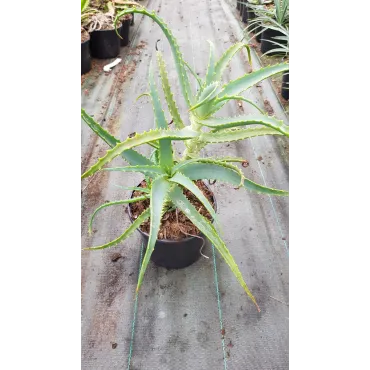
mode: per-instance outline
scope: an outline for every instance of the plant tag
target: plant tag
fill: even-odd
[[[112,70],[110,69],[116,66],[116,65],[120,63],[122,59],[121,58],[117,58],[116,60],[109,64],[103,67],[103,69],[105,72],[109,72]]]

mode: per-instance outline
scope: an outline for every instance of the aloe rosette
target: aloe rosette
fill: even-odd
[[[241,158],[203,158],[199,156],[199,151],[208,144],[232,142],[265,135],[289,136],[289,128],[284,122],[261,112],[254,104],[239,94],[265,79],[288,70],[288,65],[284,63],[254,71],[228,83],[221,83],[223,73],[234,55],[245,47],[250,58],[249,46],[239,43],[233,45],[216,61],[214,46],[210,42],[210,56],[207,70],[203,79],[196,75],[185,61],[175,38],[167,26],[154,12],[150,12],[146,9],[132,7],[117,14],[116,21],[127,13],[140,13],[153,19],[163,31],[170,44],[183,97],[186,103],[190,125],[185,125],[172,92],[162,52],[156,51],[160,80],[168,110],[172,117],[174,129],[167,123],[154,76],[152,63],[149,68],[149,93],[153,107],[155,126],[152,130],[136,134],[121,142],[102,127],[83,110],[81,114],[85,123],[112,148],[82,175],[83,179],[101,171],[140,172],[147,178],[148,188],[142,189],[143,195],[139,197],[106,203],[96,210],[91,219],[90,226],[97,212],[106,207],[150,199],[150,206],[117,238],[103,245],[86,248],[91,250],[102,249],[114,246],[126,239],[144,222],[150,218],[150,227],[149,238],[139,275],[137,291],[141,286],[145,272],[156,243],[162,217],[166,211],[175,207],[184,213],[199,230],[207,237],[224,259],[245,291],[259,310],[256,300],[247,286],[233,257],[217,231],[218,219],[213,207],[194,182],[198,180],[217,180],[258,193],[279,196],[288,196],[288,191],[270,188],[256,183],[246,177],[242,171],[236,164],[245,161]],[[233,117],[215,117],[215,113],[225,104],[233,100],[244,100],[256,108],[256,114]],[[188,189],[204,205],[214,220],[214,225],[196,210],[184,194],[184,189]],[[183,141],[186,148],[180,158],[174,157],[172,141]],[[148,143],[154,148],[152,155],[147,157],[139,153],[135,148]],[[108,168],[104,167],[119,155],[129,164],[125,166]],[[189,80],[189,75],[193,75],[197,79],[198,90],[193,93]]]

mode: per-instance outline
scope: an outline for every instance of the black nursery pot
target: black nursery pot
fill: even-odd
[[[129,43],[129,37],[130,25],[131,21],[132,20],[128,19],[124,21],[123,21],[120,33],[120,37],[121,35],[122,39],[120,39],[120,45],[123,46],[127,46]]]
[[[244,6],[244,9],[242,15],[242,22],[247,23],[248,21],[248,10],[247,6]]]
[[[90,40],[88,40],[82,43],[81,44],[81,75],[82,75],[90,71],[91,69],[91,64],[90,45]]]
[[[267,28],[262,32],[261,43],[261,52],[264,53],[279,47],[270,40],[277,42],[278,41],[282,44],[284,44],[283,40],[278,40],[274,39],[275,37],[280,36],[285,36],[279,31]],[[274,52],[272,53],[267,54],[269,55],[276,55],[280,53],[278,52]]]
[[[116,33],[114,29],[112,30],[95,30],[90,34],[91,56],[100,59],[105,59],[117,57],[119,53],[120,49],[120,40]],[[117,29],[120,34],[122,26]]]
[[[200,252],[203,244],[202,237],[206,242],[207,238],[201,233],[196,237],[189,237],[179,240],[171,240],[165,239],[157,240],[152,254],[151,259],[157,266],[164,267],[168,269],[179,269],[187,267],[196,262],[201,256]],[[138,228],[138,230],[144,242],[146,247],[149,239],[149,235]],[[129,204],[128,211],[130,221],[133,223],[131,211]],[[213,199],[215,211],[217,210],[216,198],[213,195]],[[133,198],[133,192],[130,197]],[[209,190],[209,187],[206,185]]]
[[[240,12],[239,11],[240,15],[241,16],[242,16],[244,12],[245,6],[245,4],[243,3],[240,4],[240,10],[239,8]]]
[[[254,10],[249,7],[247,7],[247,11],[248,15],[247,16],[249,20],[251,20],[255,18],[255,14]]]
[[[253,11],[250,7],[246,7],[247,19],[250,21],[254,19],[255,18],[255,14],[254,9]],[[248,28],[250,29],[255,27],[254,25],[250,27]]]
[[[262,27],[260,26],[258,26],[254,32],[256,36],[255,39],[256,37],[256,41],[260,43],[261,42],[262,34]]]
[[[286,100],[289,100],[289,73],[287,73],[283,75],[282,82],[282,88],[281,93],[282,97]]]

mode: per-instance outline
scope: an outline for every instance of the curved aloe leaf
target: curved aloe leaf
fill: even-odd
[[[248,57],[249,64],[252,66],[251,54],[250,47],[246,44],[240,42],[231,46],[221,57],[217,62],[214,69],[214,73],[211,80],[207,83],[220,80],[224,71],[234,55],[240,50],[244,47],[247,49]]]
[[[204,195],[202,191],[198,188],[196,184],[187,177],[178,171],[173,177],[169,179],[169,181],[174,182],[181,185],[189,190],[195,195],[208,211],[217,224],[219,225],[219,223],[218,218],[214,209],[207,199]]]
[[[102,171],[110,171],[129,172],[139,172],[148,175],[165,175],[166,173],[161,167],[153,165],[147,166],[143,165],[145,166],[133,166],[117,167],[113,167],[103,168]]]
[[[92,215],[90,219],[88,230],[90,234],[92,231],[92,224],[95,217],[98,212],[103,209],[110,206],[116,205],[127,204],[137,202],[143,200],[145,200],[149,198],[149,196],[139,196],[141,197],[132,198],[124,200],[121,200],[109,202],[102,205],[97,208]]]
[[[101,127],[90,115],[88,115],[84,109],[81,109],[81,116],[85,123],[102,139],[112,148],[116,146],[120,141],[113,136],[108,132]],[[144,156],[132,149],[124,151],[121,155],[129,164],[134,165],[153,165],[154,163]]]
[[[149,71],[149,79],[150,93],[152,101],[155,118],[156,126],[159,129],[165,129],[168,127],[162,107],[154,79],[153,72],[152,62],[150,62]],[[161,166],[165,168],[171,168],[173,164],[173,154],[172,149],[171,140],[166,139],[159,142],[159,158]]]
[[[215,99],[214,104],[216,105],[224,101],[233,100],[240,100],[248,103],[258,110],[260,113],[264,114],[265,112],[260,109],[257,105],[250,100],[245,98],[242,96],[234,95],[236,96],[225,96],[221,98],[217,99]]]
[[[177,41],[170,30],[165,22],[157,16],[155,12],[150,12],[143,8],[131,8],[123,11],[117,14],[114,23],[116,29],[116,33],[118,34],[117,27],[117,23],[122,16],[126,14],[133,13],[139,13],[145,15],[149,17],[155,21],[162,30],[169,42],[172,52],[175,64],[176,69],[178,73],[179,80],[182,92],[188,107],[192,106],[193,98],[192,93],[190,88],[190,84],[188,78],[185,68],[184,60],[179,48]]]
[[[210,45],[209,61],[206,75],[205,84],[206,85],[208,85],[212,83],[214,74],[215,72],[215,60],[214,49],[214,45],[211,41],[207,40]],[[217,78],[216,82],[218,80]]]
[[[181,130],[166,130],[160,129],[152,130],[138,134],[131,138],[127,138],[126,140],[118,144],[112,149],[107,151],[104,157],[100,158],[93,166],[82,175],[82,179],[92,175],[101,169],[104,165],[112,160],[126,150],[152,141],[164,139],[181,140],[187,140],[198,136],[200,135],[187,127]]]
[[[274,129],[267,127],[249,127],[251,128],[239,129],[228,129],[207,133],[202,133],[198,139],[202,141],[208,143],[216,143],[229,142],[241,140],[258,136],[269,135],[283,135],[282,133]]]
[[[151,192],[150,217],[150,229],[149,238],[142,264],[140,270],[136,292],[140,289],[146,269],[155,246],[157,240],[157,236],[160,228],[161,220],[164,210],[165,201],[168,193],[170,189],[171,185],[166,179],[162,177],[155,178],[152,183]]]
[[[245,75],[238,79],[232,81],[223,86],[223,90],[219,93],[218,98],[222,98],[224,96],[228,96],[237,95],[263,80],[272,76],[279,73],[284,72],[289,70],[289,64],[284,63],[266,67]]]
[[[181,172],[186,176],[192,180],[209,179],[217,180],[229,183],[237,187],[240,185],[242,179],[242,186],[251,191],[263,194],[282,196],[287,196],[289,192],[282,190],[274,189],[260,185],[246,178],[245,177],[241,179],[240,174],[237,172],[220,164],[212,163],[191,163],[186,165],[181,168]]]
[[[260,309],[254,297],[246,284],[234,259],[224,243],[219,236],[217,232],[210,222],[206,218],[199,214],[193,205],[189,201],[178,186],[175,186],[169,193],[169,197],[172,201],[191,221],[214,245],[225,261],[228,265],[247,294],[256,306],[260,313]]]
[[[96,250],[108,248],[116,245],[122,241],[128,238],[143,222],[149,218],[150,214],[150,210],[149,208],[143,212],[125,231],[122,235],[110,242],[99,246],[93,247],[85,248],[82,250]]]
[[[214,118],[205,119],[200,122],[203,125],[217,130],[236,127],[239,126],[243,126],[257,124],[269,127],[289,137],[289,127],[281,120],[276,119],[275,117],[264,115],[243,115],[236,117]]]
[[[185,60],[184,63],[184,64],[188,69],[197,81],[200,88],[202,87],[202,82],[198,75],[195,72],[191,67]]]
[[[169,81],[165,63],[161,52],[157,51],[157,58],[159,66],[160,75],[162,83],[162,86],[167,104],[169,110],[173,119],[174,124],[177,129],[181,129],[185,127],[185,126],[180,116],[175,100],[174,100]]]
[[[228,163],[228,161],[223,161],[212,158],[193,158],[195,159],[191,159],[183,161],[174,166],[172,170],[172,174],[175,175],[177,171],[183,172],[183,168],[192,163],[205,163],[216,164],[225,168],[231,169],[232,171],[236,172],[239,176],[240,182],[239,186],[241,186],[244,175],[242,171],[236,166],[232,164]],[[206,178],[209,179],[211,178]]]
[[[191,111],[201,106],[207,102],[212,99],[217,95],[218,91],[219,82],[215,82],[205,87],[201,93],[200,94],[197,103],[188,110]]]

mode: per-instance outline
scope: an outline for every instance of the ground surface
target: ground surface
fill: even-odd
[[[288,369],[288,199],[263,196],[217,183],[211,187],[217,197],[219,217],[223,225],[223,238],[234,256],[247,283],[253,292],[261,308],[260,315],[247,297],[226,264],[216,255],[220,308],[218,308],[212,249],[209,245],[203,252],[212,258],[202,258],[186,270],[170,271],[150,265],[138,298],[137,313],[135,307],[135,292],[140,254],[141,241],[138,234],[113,249],[82,253],[82,369],[90,369],[205,369],[269,370]],[[131,133],[150,129],[153,125],[153,114],[147,98],[135,103],[136,96],[147,91],[148,65],[155,51],[155,43],[159,38],[170,71],[169,76],[174,85],[175,94],[180,92],[168,44],[158,26],[149,19],[135,15],[135,25],[131,30],[132,46],[120,49],[124,61],[106,76],[101,67],[112,61],[95,61],[93,70],[82,78],[82,107],[113,134],[122,139]],[[208,39],[215,41],[217,55],[243,36],[233,6],[223,0],[185,0],[174,2],[167,0],[150,0],[147,7],[157,11],[171,27],[187,60],[197,72],[204,73],[208,60]],[[127,198],[129,194],[113,185],[136,186],[141,180],[140,175],[104,172],[82,182],[82,247],[96,245],[117,237],[129,223],[124,207],[110,207],[97,216],[92,237],[87,234],[88,218],[97,206],[106,201]],[[288,145],[284,139],[262,137],[227,145],[208,147],[205,154],[239,156],[246,158],[250,164],[244,171],[249,178],[261,184],[288,190]],[[244,95],[278,117],[287,120],[269,80]],[[95,137],[87,126],[82,123],[82,172],[107,150],[105,143]],[[226,80],[238,77],[250,69],[245,55],[240,52],[225,75]],[[245,104],[229,103],[219,115],[230,115],[253,111]],[[254,54],[253,68],[258,68],[258,60]],[[136,311],[136,327],[132,332],[132,324]],[[184,109],[183,102],[179,99],[180,108]],[[129,366],[130,344],[132,358]],[[124,164],[118,158],[116,163]]]

